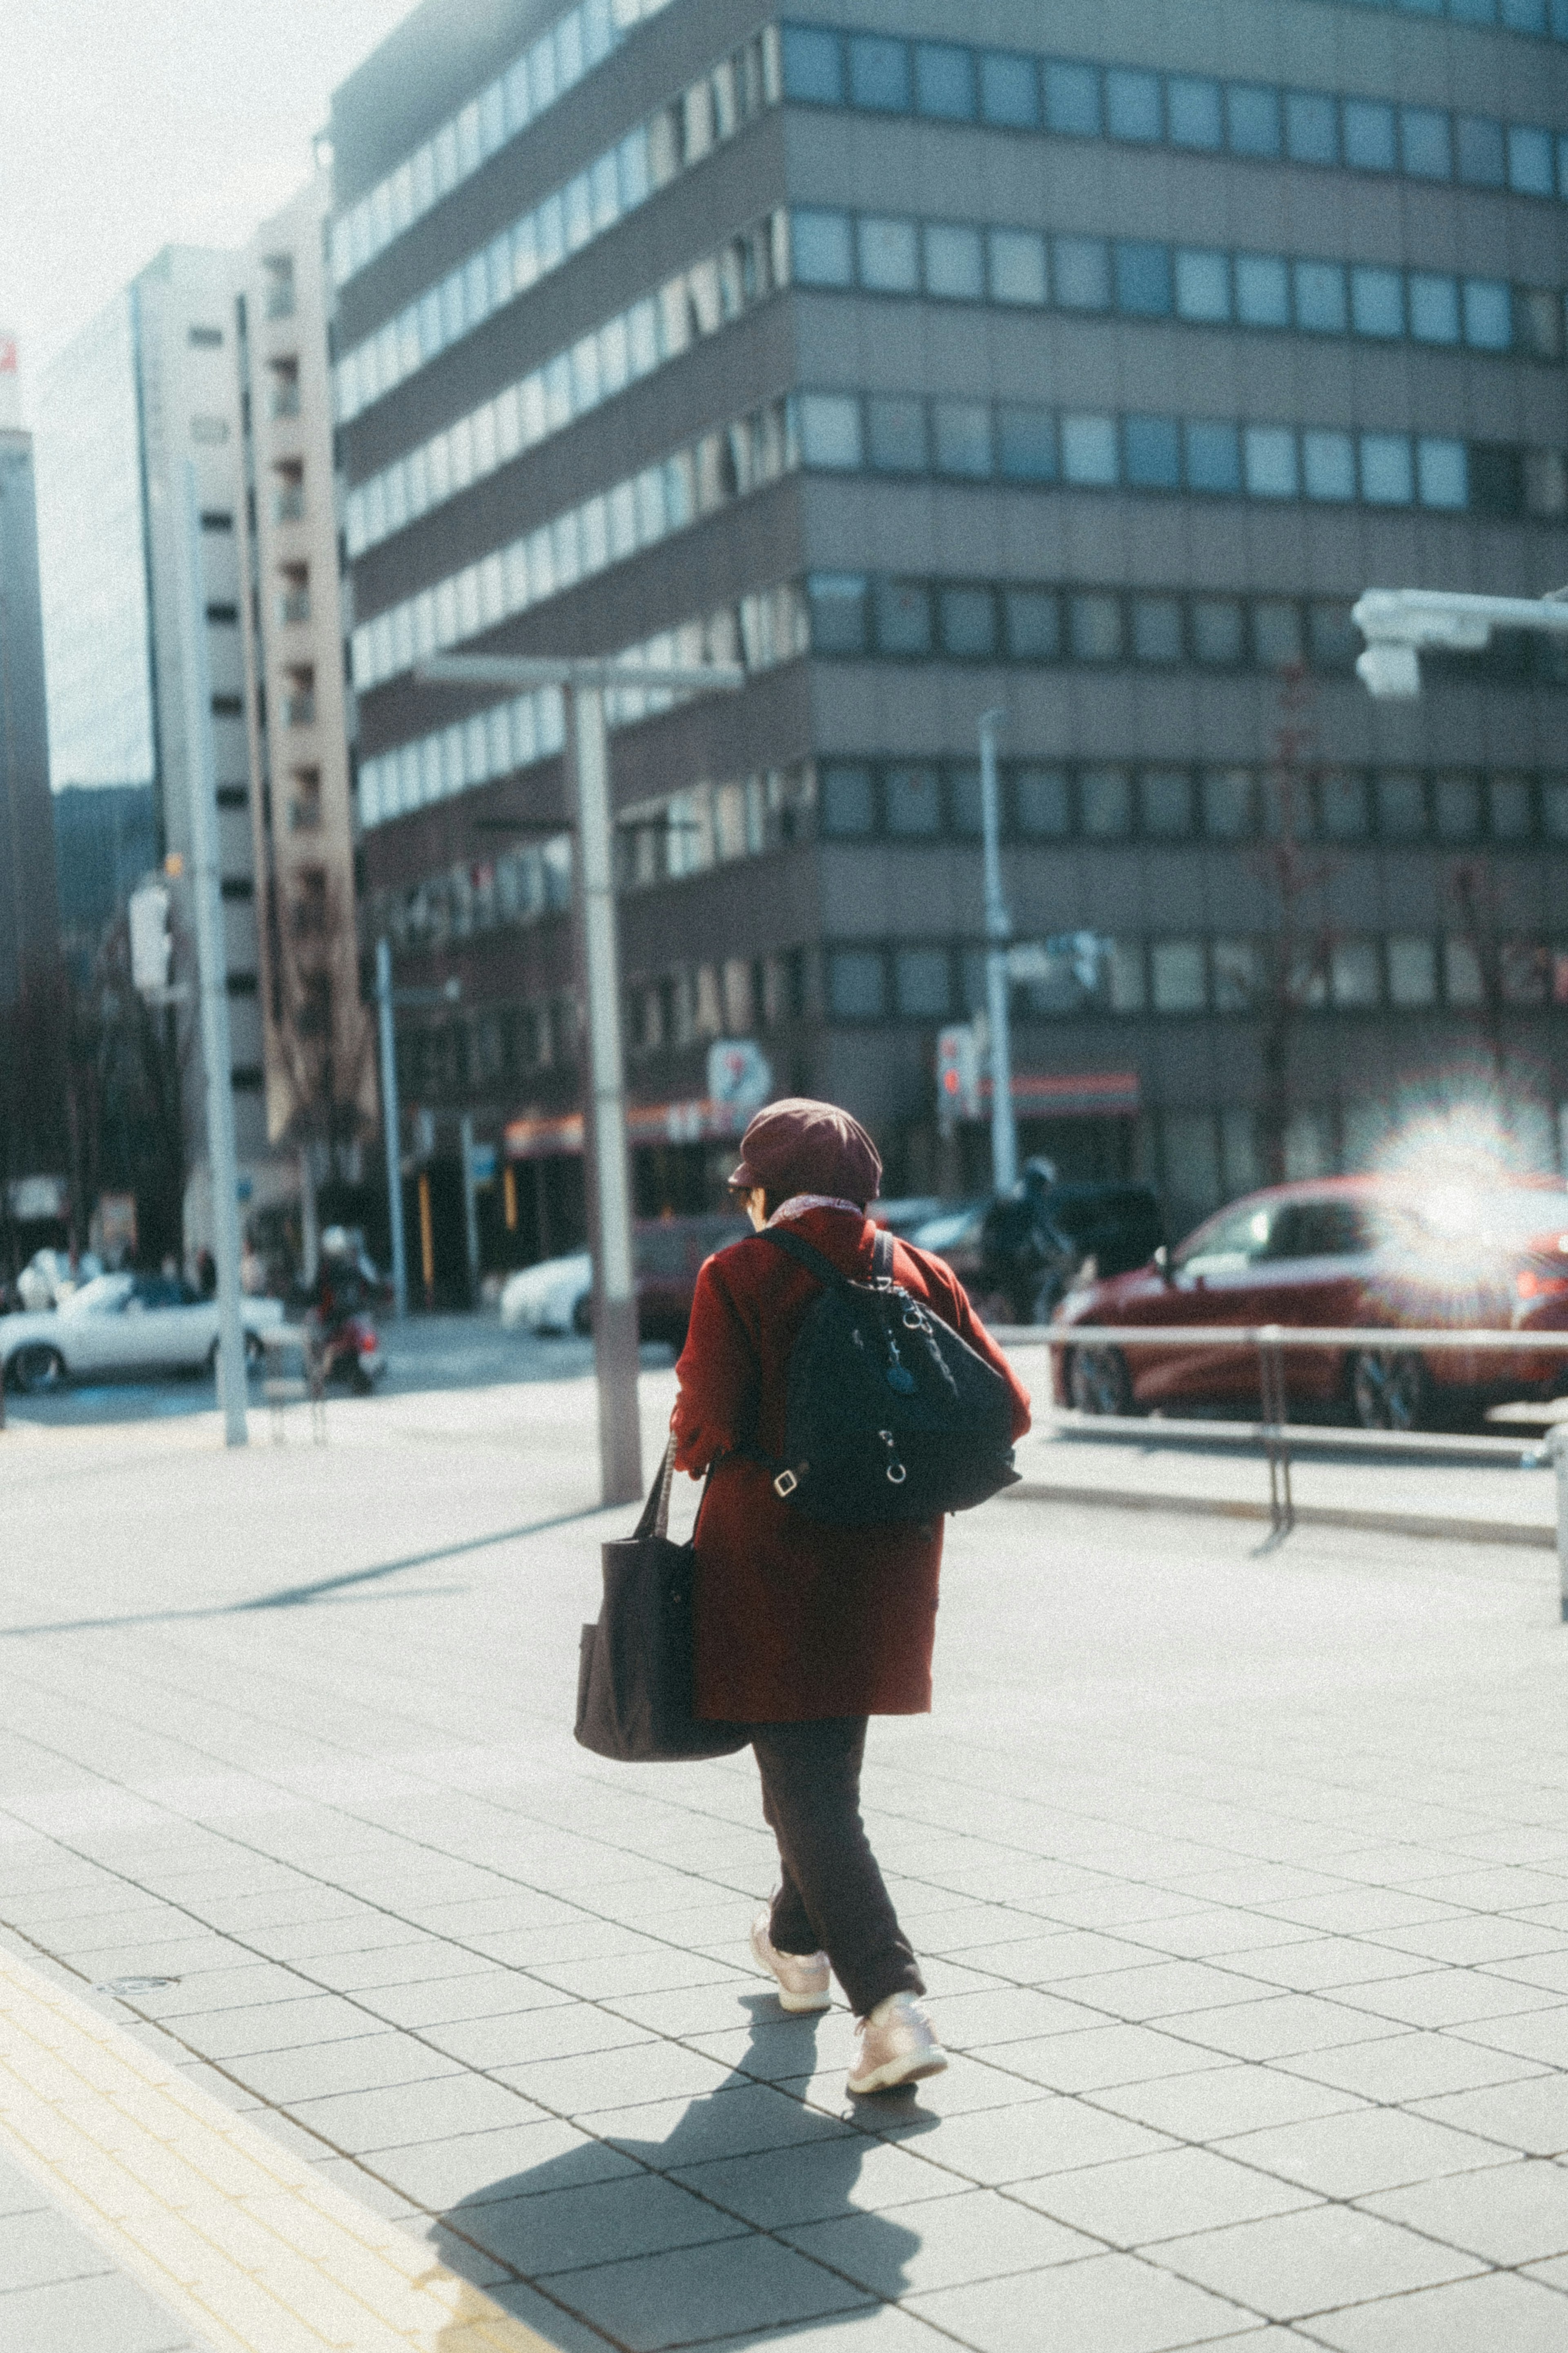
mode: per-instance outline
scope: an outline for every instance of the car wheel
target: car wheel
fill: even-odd
[[[47,1394],[64,1386],[67,1375],[66,1364],[57,1349],[46,1343],[31,1343],[18,1349],[10,1361],[10,1376],[16,1388],[26,1396]]]
[[[1418,1355],[1393,1350],[1359,1351],[1351,1363],[1350,1387],[1356,1419],[1367,1430],[1412,1431],[1429,1426],[1432,1418],[1431,1384],[1426,1363]]]
[[[1074,1349],[1069,1359],[1068,1387],[1072,1406],[1082,1414],[1100,1416],[1130,1416],[1134,1409],[1131,1383],[1126,1361],[1120,1349],[1105,1346]]]

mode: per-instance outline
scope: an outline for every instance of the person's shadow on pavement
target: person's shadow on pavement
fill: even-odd
[[[906,2265],[921,2243],[918,2232],[853,2205],[853,2189],[879,2138],[804,2105],[773,2084],[815,2073],[816,2016],[784,2017],[771,1994],[747,2000],[752,2015],[749,2046],[727,2080],[690,2101],[662,2140],[636,2137],[636,2107],[604,2122],[605,2137],[472,2192],[436,2227],[443,2262],[551,2338],[551,2313],[539,2300],[495,2281],[491,2257],[615,2343],[647,2349],[700,2339],[710,2353],[762,2330],[795,2332],[868,2317],[907,2287]],[[799,2230],[856,2215],[851,2274],[812,2262],[784,2241]],[[470,2345],[468,2318],[458,2319],[440,2342],[451,2353]],[[582,2332],[563,2316],[562,2343],[578,2346]],[[877,2106],[884,2116],[904,2105],[895,2097]]]

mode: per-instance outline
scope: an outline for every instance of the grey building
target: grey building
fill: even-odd
[[[570,1211],[577,1027],[569,945],[558,706],[416,688],[412,665],[434,649],[709,653],[746,662],[742,694],[616,713],[626,1021],[641,1207],[695,1206],[720,1164],[706,1058],[716,1039],[757,1038],[778,1086],[839,1097],[876,1129],[894,1190],[977,1180],[985,1162],[978,1124],[944,1151],[934,1120],[935,1035],[982,1003],[976,719],[1003,707],[1007,889],[1019,937],[1054,943],[1015,999],[1023,1141],[1076,1172],[1145,1171],[1180,1221],[1267,1174],[1363,1164],[1417,1120],[1500,1101],[1524,1156],[1556,1158],[1568,937],[1559,909],[1568,840],[1563,677],[1524,642],[1430,675],[1419,705],[1374,708],[1353,678],[1350,604],[1372,583],[1540,593],[1568,578],[1564,291],[1568,285],[1568,19],[1539,0],[1393,8],[1324,0],[1236,0],[1204,9],[1038,0],[801,0],[779,21],[727,0],[431,3],[335,94],[335,369],[366,913],[412,977],[459,976],[463,1008],[405,1018],[403,1091],[436,1153],[462,1109],[510,1155],[521,1248]]]

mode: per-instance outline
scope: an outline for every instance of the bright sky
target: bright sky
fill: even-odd
[[[291,194],[310,170],[312,135],[326,125],[331,90],[409,12],[415,0],[0,0],[0,323],[19,334],[26,422],[36,422],[31,398],[41,368],[155,252],[168,243],[237,245]]]

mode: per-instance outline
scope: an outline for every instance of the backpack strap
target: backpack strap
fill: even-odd
[[[873,1274],[881,1280],[892,1282],[894,1266],[892,1236],[887,1228],[879,1227],[875,1231],[873,1252]]]

